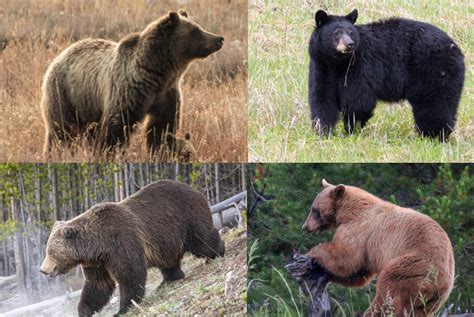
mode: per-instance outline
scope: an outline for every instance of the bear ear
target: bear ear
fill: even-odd
[[[333,186],[333,185],[329,183],[324,179],[322,179],[322,186],[323,188],[327,188]]]
[[[184,9],[179,9],[179,11],[178,11],[180,15],[185,17],[188,18],[188,14],[187,11],[183,10]]]
[[[316,25],[317,27],[321,27],[323,25],[327,22],[329,18],[326,12],[322,10],[318,10],[315,15]]]
[[[169,12],[169,17],[168,17],[170,22],[171,22],[172,25],[175,25],[179,23],[179,17],[178,13],[174,12]]]
[[[344,195],[345,191],[345,186],[341,184],[339,185],[337,185],[331,192],[331,194],[332,198],[336,199],[340,198]]]
[[[345,18],[351,22],[353,24],[355,24],[356,21],[358,16],[358,10],[356,9],[355,8],[352,12],[345,16]]]
[[[67,239],[75,239],[77,234],[77,230],[76,229],[71,227],[66,227],[64,231],[64,237]]]

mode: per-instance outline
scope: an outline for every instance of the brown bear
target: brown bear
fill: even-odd
[[[148,25],[143,32],[128,35],[118,43],[100,39],[86,39],[73,44],[56,57],[47,70],[43,82],[41,107],[46,130],[44,153],[47,158],[53,146],[60,142],[64,145],[70,145],[78,135],[83,135],[102,150],[116,146],[126,147],[130,135],[137,123],[145,121],[148,148],[154,153],[164,141],[170,149],[174,149],[175,135],[179,122],[181,99],[180,82],[187,68],[193,60],[206,57],[222,48],[224,41],[223,37],[204,31],[201,27],[190,19],[184,10],[178,12],[171,12]]]
[[[189,252],[198,257],[213,258],[224,255],[225,248],[217,230],[213,226],[210,209],[203,195],[189,186],[178,182],[166,180],[152,183],[119,203],[106,203],[98,204],[82,214],[70,220],[55,222],[47,243],[45,259],[39,271],[51,277],[65,273],[78,265],[82,267],[84,282],[78,310],[80,316],[89,316],[99,311],[108,303],[117,283],[120,290],[120,309],[118,314],[125,313],[132,304],[132,299],[138,304],[144,296],[147,267],[156,267],[160,269],[164,281],[172,281],[185,278],[180,266],[180,262],[185,252]]]
[[[323,190],[315,198],[302,229],[310,233],[317,233],[328,228],[336,228],[332,241],[315,246],[306,254],[311,257],[328,272],[330,281],[347,286],[360,287],[367,285],[373,278],[377,277],[375,297],[365,315],[370,316],[384,316],[392,313],[396,316],[430,316],[440,309],[452,290],[454,282],[454,260],[452,247],[446,232],[431,218],[412,209],[401,207],[383,200],[357,187],[341,185],[334,186],[322,180]]]

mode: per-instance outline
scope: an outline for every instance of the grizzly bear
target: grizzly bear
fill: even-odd
[[[454,282],[454,260],[452,247],[446,232],[431,218],[412,209],[401,207],[383,200],[357,187],[341,185],[334,186],[322,180],[323,190],[317,195],[302,229],[310,233],[316,233],[329,228],[336,228],[332,241],[315,246],[306,255],[311,257],[328,272],[330,281],[347,286],[360,287],[367,285],[373,278],[377,277],[375,296],[365,316],[384,316],[392,313],[396,316],[430,316],[440,309],[452,290]]]
[[[421,135],[445,140],[455,128],[457,110],[463,88],[465,71],[464,57],[458,45],[444,32],[435,26],[422,22],[399,18],[392,18],[363,25],[354,25],[358,16],[357,9],[345,16],[329,15],[320,9],[315,15],[316,25],[309,42],[310,63],[309,68],[309,102],[313,127],[318,133],[327,134],[333,130],[342,112],[345,129],[350,134],[358,124],[363,127],[371,117],[378,101],[397,102],[405,99],[411,104],[417,130]]]
[[[55,222],[47,243],[45,259],[39,271],[51,277],[68,272],[77,265],[81,265],[84,277],[84,282],[78,312],[80,316],[89,316],[99,311],[106,305],[114,290],[117,282],[120,290],[120,307],[119,314],[125,313],[132,304],[132,300],[138,303],[143,299],[148,266],[160,268],[164,282],[172,281],[184,278],[184,274],[180,267],[180,262],[185,252],[189,252],[198,257],[213,258],[224,255],[225,248],[217,230],[213,226],[210,209],[203,195],[189,186],[178,182],[166,180],[152,183],[119,203],[104,203],[98,204],[82,214],[70,220]]]
[[[178,12],[171,12],[148,25],[143,32],[130,34],[117,43],[100,39],[86,39],[73,44],[56,57],[49,67],[44,77],[42,89],[43,95],[41,105],[46,131],[44,151],[46,158],[55,144],[70,145],[77,136],[83,135],[101,151],[117,146],[123,149],[127,144],[131,133],[139,122],[146,121],[147,145],[151,152],[157,151],[164,142],[171,150],[175,147],[175,136],[180,120],[181,97],[180,82],[189,65],[193,60],[206,57],[222,48],[224,41],[223,37],[207,32],[189,18],[184,10]]]

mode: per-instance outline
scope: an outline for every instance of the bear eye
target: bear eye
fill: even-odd
[[[321,219],[320,210],[316,208],[312,208],[312,210],[311,210],[314,217],[318,220],[320,220]]]
[[[334,35],[339,36],[341,35],[341,30],[337,29],[334,33]]]

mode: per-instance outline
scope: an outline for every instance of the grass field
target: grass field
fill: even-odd
[[[181,8],[187,9],[192,18],[209,31],[223,35],[226,40],[222,50],[206,59],[194,63],[185,76],[183,88],[184,100],[182,112],[182,125],[178,132],[178,137],[189,131],[191,135],[190,142],[196,152],[196,159],[202,162],[242,162],[247,160],[247,0],[229,1],[225,0],[185,1],[162,0],[158,1],[142,0],[20,0],[16,1],[0,0],[0,161],[17,162],[32,162],[43,161],[42,148],[44,140],[44,127],[40,112],[41,84],[45,70],[54,57],[71,44],[83,38],[103,38],[117,41],[126,34],[143,30],[146,25],[169,11]],[[160,157],[149,157],[145,148],[143,131],[131,137],[131,145],[124,155],[115,157],[114,161],[156,161]],[[73,152],[64,151],[53,157],[53,161],[78,161],[85,162],[104,161],[106,157],[95,156],[79,139]]]
[[[474,36],[472,29],[474,7],[470,1],[437,0],[433,1],[365,1],[361,0],[347,1],[289,1],[285,0],[263,1],[252,0],[249,4],[249,160],[253,162],[446,162],[472,161],[474,156],[474,72],[473,64]],[[459,107],[457,129],[448,142],[443,144],[419,137],[415,129],[410,105],[405,102],[394,104],[378,103],[374,116],[360,133],[348,136],[343,131],[343,124],[339,123],[333,136],[323,139],[315,135],[311,128],[307,95],[307,85],[309,58],[307,51],[307,44],[315,23],[314,14],[319,9],[324,9],[333,14],[347,14],[355,8],[359,10],[358,23],[366,23],[393,15],[432,23],[447,32],[461,47],[465,55],[466,69],[466,78],[461,102]]]

